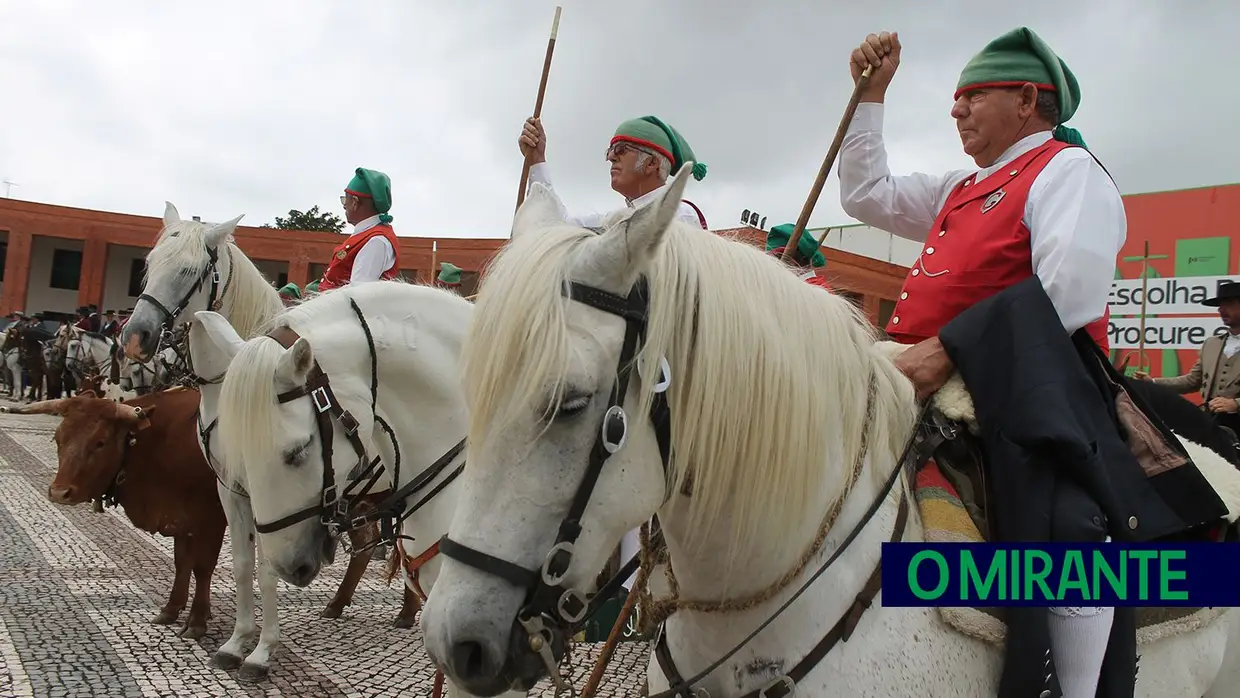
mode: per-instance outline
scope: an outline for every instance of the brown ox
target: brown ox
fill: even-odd
[[[101,498],[122,507],[131,522],[143,531],[173,537],[175,578],[168,601],[152,623],[174,624],[186,605],[191,571],[195,580],[195,594],[182,636],[193,640],[204,636],[210,612],[210,583],[222,544],[227,522],[216,489],[216,478],[197,444],[198,391],[178,388],[138,397],[120,403],[86,394],[0,410],[16,414],[56,414],[63,418],[55,433],[59,468],[47,492],[51,502],[72,506]],[[370,556],[361,553],[352,558],[339,588],[322,615],[334,619],[349,604]],[[396,621],[398,627],[411,627],[419,606],[417,598],[406,586],[403,605]],[[350,535],[356,546],[377,537],[377,527]]]

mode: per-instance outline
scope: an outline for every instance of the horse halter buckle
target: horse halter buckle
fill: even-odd
[[[332,407],[332,402],[331,398],[327,392],[326,386],[321,385],[310,391],[310,396],[315,407],[318,413],[323,413],[329,411]]]
[[[784,698],[795,695],[796,685],[795,681],[785,674],[780,676],[769,682],[758,691],[759,698]]]

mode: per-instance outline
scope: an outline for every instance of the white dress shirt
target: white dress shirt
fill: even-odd
[[[353,267],[351,271],[350,284],[373,281],[377,281],[383,273],[392,267],[395,262],[395,254],[391,244],[385,236],[376,236],[368,240],[354,258]],[[380,219],[378,214],[361,221],[354,226],[354,234],[362,233],[379,224]]]
[[[1229,359],[1235,355],[1240,349],[1240,336],[1232,332],[1229,332],[1223,346],[1223,354]]]
[[[1033,181],[1022,220],[1031,233],[1033,267],[1069,334],[1104,315],[1114,277],[1117,256],[1126,238],[1126,217],[1120,192],[1103,169],[1084,148],[1070,148],[1057,153]],[[941,175],[918,174],[891,176],[882,134],[884,104],[860,103],[840,149],[841,205],[847,214],[864,223],[914,241],[924,241],[953,187],[975,172],[977,182],[1051,138],[1049,130],[1032,134],[1012,145],[990,168],[957,170]]]
[[[601,226],[603,220],[612,213],[573,215],[569,215],[562,202],[557,202],[560,214],[566,222],[586,228],[597,228]],[[538,182],[554,190],[551,183],[549,168],[548,164],[544,162],[531,166],[528,180],[530,184]],[[698,227],[703,226],[696,210],[681,200],[677,213],[678,219]],[[627,208],[637,208],[655,200],[669,187],[668,183],[636,199],[627,201]]]

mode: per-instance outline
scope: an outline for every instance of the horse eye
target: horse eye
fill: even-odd
[[[299,466],[305,461],[307,452],[312,441],[308,440],[305,443],[284,452],[283,457],[285,464],[291,467],[295,467]]]
[[[578,395],[568,394],[560,403],[555,413],[555,419],[569,419],[580,414],[589,406],[591,399],[591,395]]]

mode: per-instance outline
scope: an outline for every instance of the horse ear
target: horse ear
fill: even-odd
[[[306,339],[299,337],[289,349],[284,352],[279,361],[276,372],[277,380],[295,385],[303,383],[314,361],[312,348]]]
[[[617,275],[630,279],[647,265],[668,233],[676,217],[693,164],[689,162],[684,164],[668,187],[658,199],[640,207],[630,215],[609,226],[599,241],[596,255],[589,259],[601,272],[609,276]]]
[[[517,212],[512,229],[512,237],[515,238],[526,233],[557,225],[564,225],[566,221],[566,210],[556,193],[549,187],[540,182],[535,182],[530,185],[528,193]]]
[[[226,240],[233,235],[239,222],[244,217],[244,213],[230,220],[213,226],[207,230],[206,235],[207,242],[213,247],[219,247]]]
[[[174,205],[170,202],[166,201],[166,205],[163,218],[165,227],[169,227],[176,224],[180,223],[181,219],[178,211]]]
[[[191,322],[197,325],[201,332],[190,331],[190,351],[194,358],[195,365],[203,375],[215,375],[226,370],[232,359],[245,343],[225,318],[217,313],[205,310],[196,312]],[[206,341],[200,339],[205,335]]]

